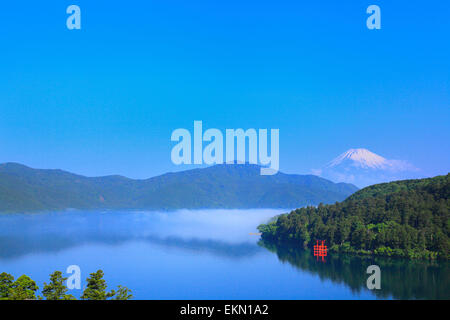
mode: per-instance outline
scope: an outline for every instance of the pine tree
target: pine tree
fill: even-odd
[[[82,295],[80,299],[87,300],[105,300],[114,296],[116,291],[105,292],[107,287],[106,282],[103,278],[104,274],[102,270],[98,270],[97,272],[91,273],[89,278],[87,278],[87,286]]]
[[[50,276],[50,284],[44,283],[44,287],[42,291],[43,296],[48,300],[75,300],[74,296],[66,294],[68,290],[67,286],[63,283],[68,279],[63,277],[61,271],[54,271]]]

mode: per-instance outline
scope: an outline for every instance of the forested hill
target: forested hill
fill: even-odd
[[[288,242],[307,247],[312,247],[316,240],[326,240],[326,244],[334,251],[349,252],[414,258],[449,259],[450,239],[450,218],[449,214],[450,174],[425,179],[398,181],[370,186],[359,191],[340,203],[297,209],[286,215],[282,215],[273,222],[259,226],[263,239],[278,242]]]
[[[308,205],[316,205],[321,202],[330,203],[343,200],[358,189],[351,184],[337,183],[312,175],[296,175],[279,173],[271,176],[261,176],[259,166],[246,164],[238,165],[221,165],[166,174],[143,180],[135,180],[120,176],[87,177],[60,170],[47,170],[35,169],[14,163],[0,164],[0,212],[24,212],[69,209],[141,209],[158,210],[216,208],[293,208]]]

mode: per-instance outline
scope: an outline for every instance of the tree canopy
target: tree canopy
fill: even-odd
[[[68,290],[67,286],[63,283],[69,278],[62,277],[62,271],[56,271],[50,275],[50,283],[48,284],[44,283],[44,287],[42,291],[43,296],[48,300],[72,300],[76,298],[71,295],[65,294]]]
[[[82,295],[80,299],[87,300],[105,300],[114,296],[116,291],[105,292],[107,287],[106,282],[103,278],[104,274],[102,270],[98,270],[97,272],[91,273],[89,278],[87,278],[87,286]]]
[[[68,289],[64,282],[68,279],[63,277],[61,271],[55,271],[50,276],[50,283],[45,283],[42,292],[43,297],[35,295],[39,288],[31,278],[25,275],[20,276],[15,282],[13,276],[4,272],[0,274],[0,300],[34,300],[38,299],[55,300],[77,300],[74,296],[67,293]],[[117,291],[113,290],[106,292],[107,284],[103,278],[104,274],[102,270],[98,270],[97,272],[91,273],[89,278],[87,278],[87,285],[83,292],[81,299],[86,300],[105,300],[109,299],[118,300],[128,300],[132,298],[131,290],[126,287],[119,285]]]
[[[325,240],[331,251],[349,252],[414,258],[443,259],[449,259],[450,241],[450,218],[449,214],[450,174],[433,178],[399,181],[375,185],[362,189],[342,202],[331,205],[308,206],[280,216],[274,221],[259,226],[263,239],[278,242],[290,242],[306,248],[315,244],[315,240]]]

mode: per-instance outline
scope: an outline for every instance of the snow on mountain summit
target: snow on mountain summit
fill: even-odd
[[[381,169],[385,169],[390,166],[388,160],[368,150],[363,148],[357,149],[350,149],[340,155],[329,163],[326,167],[329,168],[335,167],[349,160],[353,162],[352,165],[361,167],[362,168]]]
[[[387,159],[364,148],[358,148],[348,150],[337,157],[320,169],[313,169],[312,173],[318,175],[336,182],[343,182],[352,183],[360,187],[383,182],[404,179],[416,178],[419,170],[406,161],[400,160],[393,160]]]

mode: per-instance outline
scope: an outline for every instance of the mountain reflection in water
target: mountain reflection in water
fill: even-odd
[[[104,270],[108,284],[112,287],[122,284],[131,288],[136,299],[361,299],[388,298],[413,299],[449,299],[449,264],[445,263],[391,259],[328,255],[325,262],[317,261],[312,252],[258,241],[260,237],[254,234],[258,225],[285,210],[259,210],[182,210],[171,212],[88,212],[78,211],[37,214],[22,214],[0,215],[0,272],[7,272],[17,277],[25,273],[33,278],[41,288],[51,272],[59,270],[64,272],[70,264],[80,265],[84,280],[89,273],[99,269]],[[381,290],[370,290],[366,289],[367,267],[375,263],[381,267]],[[71,294],[79,297],[82,290],[71,290]]]

